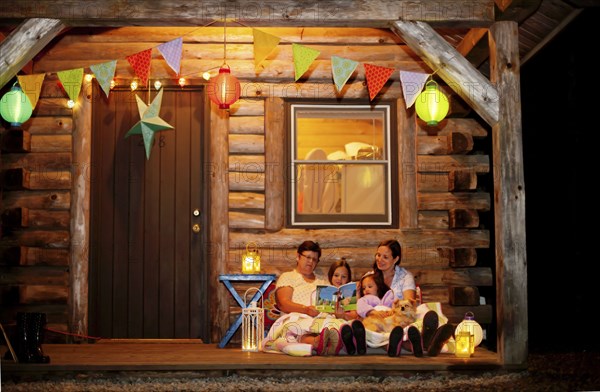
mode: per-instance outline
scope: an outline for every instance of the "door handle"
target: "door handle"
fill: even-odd
[[[200,231],[200,225],[198,224],[194,224],[192,227],[192,231],[195,233],[199,233]]]

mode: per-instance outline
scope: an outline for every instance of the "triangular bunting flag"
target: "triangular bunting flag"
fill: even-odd
[[[349,78],[359,64],[358,62],[348,59],[343,58],[336,56],[332,56],[331,58],[333,78],[335,84],[338,91],[340,91],[346,83]]]
[[[89,67],[94,74],[99,84],[107,97],[109,96],[110,90],[110,85],[115,73],[117,61],[113,60],[108,62],[92,65]]]
[[[165,59],[168,64],[178,76],[179,75],[180,69],[180,64],[182,52],[182,37],[178,38],[162,44],[158,46],[158,49]]]
[[[254,45],[254,55],[255,69],[257,69],[262,61],[267,57],[280,42],[280,38],[271,34],[255,29],[253,29]]]
[[[364,65],[365,69],[365,76],[369,93],[370,99],[371,101],[378,94],[381,89],[385,84],[394,71],[394,69],[365,63]]]
[[[424,86],[424,85],[430,74],[424,73],[405,71],[399,70],[400,77],[405,103],[407,109],[411,107],[414,103]]]
[[[17,76],[19,84],[23,92],[26,94],[30,101],[32,107],[34,110],[40,95],[41,90],[43,81],[45,77],[45,74],[35,74],[31,75],[21,75]]]
[[[295,72],[295,82],[307,71],[309,67],[315,59],[319,56],[320,52],[314,49],[306,47],[302,45],[293,43],[292,45],[293,49],[293,57]]]
[[[80,69],[76,69],[61,71],[57,72],[59,79],[68,95],[70,99],[76,102],[81,89],[81,85],[83,78],[83,68],[78,68]]]
[[[150,154],[154,140],[154,133],[161,130],[168,129],[173,129],[173,127],[165,121],[159,117],[159,114],[161,106],[163,89],[162,88],[149,106],[146,105],[140,97],[136,94],[136,98],[138,109],[140,116],[140,120],[126,133],[125,138],[126,138],[134,134],[142,134],[147,159],[150,159]]]
[[[133,68],[135,73],[140,79],[140,86],[146,87],[149,76],[150,70],[151,54],[152,48],[151,48],[126,57],[128,61]]]

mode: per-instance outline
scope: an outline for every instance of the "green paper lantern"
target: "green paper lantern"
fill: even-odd
[[[415,107],[418,116],[430,126],[436,126],[441,121],[442,121],[447,114],[449,109],[449,99],[440,91],[439,91],[437,83],[433,81],[427,82],[423,91],[419,95],[416,100]]]
[[[26,94],[25,94],[16,82],[11,89],[4,95],[0,101],[0,114],[3,119],[10,123],[11,126],[17,127],[30,118],[32,114],[32,106],[30,101]]]

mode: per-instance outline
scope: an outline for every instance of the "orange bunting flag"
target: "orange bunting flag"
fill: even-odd
[[[152,48],[151,48],[126,57],[128,61],[133,68],[135,73],[140,79],[140,85],[145,87],[147,84],[150,72],[150,68],[151,56]]]
[[[253,29],[254,45],[254,55],[255,69],[257,69],[262,61],[276,48],[280,41],[280,38],[271,34],[255,29]]]
[[[40,95],[41,90],[43,81],[45,77],[45,74],[35,74],[31,75],[21,75],[17,76],[19,84],[23,92],[26,94],[30,101],[32,108],[36,109],[35,108]]]
[[[320,52],[314,49],[298,44],[292,43],[293,53],[293,59],[295,71],[295,81],[297,81],[308,69],[314,60],[319,56]]]
[[[370,99],[371,101],[376,96],[383,87],[393,73],[395,69],[364,63],[365,71],[365,76],[369,93]]]

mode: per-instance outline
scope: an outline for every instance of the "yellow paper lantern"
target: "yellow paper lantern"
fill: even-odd
[[[415,108],[418,116],[430,126],[436,126],[441,121],[442,121],[449,111],[449,102],[447,97],[440,91],[436,82],[430,80],[430,81],[426,83],[424,90],[418,96],[415,103]]]
[[[473,312],[467,312],[464,317],[463,321],[457,325],[455,332],[455,336],[464,331],[473,336],[473,343],[471,346],[471,354],[474,353],[475,347],[479,345],[483,339],[483,330],[479,323],[475,321]]]
[[[26,121],[31,117],[33,108],[29,99],[16,82],[9,91],[5,94],[0,101],[0,114],[4,120],[10,123],[11,126],[17,127]]]
[[[249,288],[245,293],[244,299],[246,303],[246,307],[242,309],[242,351],[247,351],[256,352],[260,351],[262,339],[264,338],[264,310],[262,307],[258,307],[258,301],[252,301],[248,306],[247,301],[247,296],[250,291],[255,290],[262,294],[259,289],[255,288]],[[262,295],[261,296],[261,303],[262,301]]]
[[[256,273],[260,273],[260,256],[257,244],[254,242],[249,242],[246,246],[246,251],[242,255],[242,272],[248,274]]]

